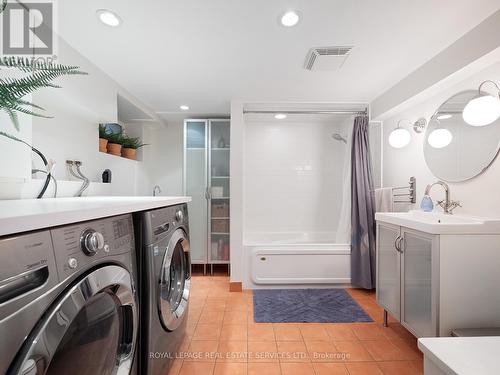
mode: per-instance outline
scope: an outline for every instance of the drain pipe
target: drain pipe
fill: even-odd
[[[58,189],[57,185],[57,181],[53,175],[51,173],[50,175],[50,179],[53,181],[54,185],[54,189],[53,198],[56,198],[57,196],[57,189]],[[47,170],[37,169],[32,169],[32,174],[35,173],[43,173],[46,175],[48,174]],[[50,161],[49,162],[50,164]]]
[[[31,145],[25,141],[9,134],[4,132],[0,131],[0,135],[10,139],[17,142],[21,143],[29,147],[32,151],[40,157],[43,163],[46,168],[46,178],[42,188],[37,197],[37,199],[42,199],[47,189],[51,179],[51,170],[53,165],[53,161],[48,161],[42,153]]]
[[[84,182],[83,183],[83,184],[74,196],[77,197],[81,197],[83,193],[88,187],[90,183],[89,179],[83,175],[80,169],[80,167],[82,163],[78,161],[67,160],[66,163],[68,167],[70,174],[74,177]],[[73,166],[76,166],[76,173],[73,167]]]

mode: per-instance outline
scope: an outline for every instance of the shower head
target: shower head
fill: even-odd
[[[345,142],[343,143],[347,144],[347,140],[341,135],[338,133],[334,133],[333,135],[332,133],[332,138],[338,141]]]

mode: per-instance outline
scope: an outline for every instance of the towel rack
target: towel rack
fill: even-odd
[[[410,177],[408,185],[404,186],[398,187],[393,188],[394,203],[416,203],[416,179],[413,175],[412,177]],[[398,193],[394,191],[398,190],[404,190],[408,189],[408,193]],[[397,197],[409,197],[406,199],[402,199]],[[398,198],[398,200],[395,199]]]

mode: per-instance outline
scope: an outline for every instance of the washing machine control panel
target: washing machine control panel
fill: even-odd
[[[76,224],[63,227],[52,230],[52,236],[56,260],[58,271],[61,277],[65,278],[78,271],[91,266],[109,256],[114,256],[132,251],[134,247],[134,239],[132,221],[131,215],[122,215],[120,216]]]
[[[88,255],[91,256],[95,255],[99,250],[103,250],[105,245],[104,235],[91,228],[85,230],[82,234],[80,238],[80,244],[83,252]]]

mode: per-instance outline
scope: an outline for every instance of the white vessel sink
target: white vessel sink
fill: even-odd
[[[375,217],[377,221],[388,223],[413,229],[432,234],[500,234],[500,219],[484,218],[469,216],[452,215],[435,212],[425,212],[417,210],[401,213],[376,213]]]

